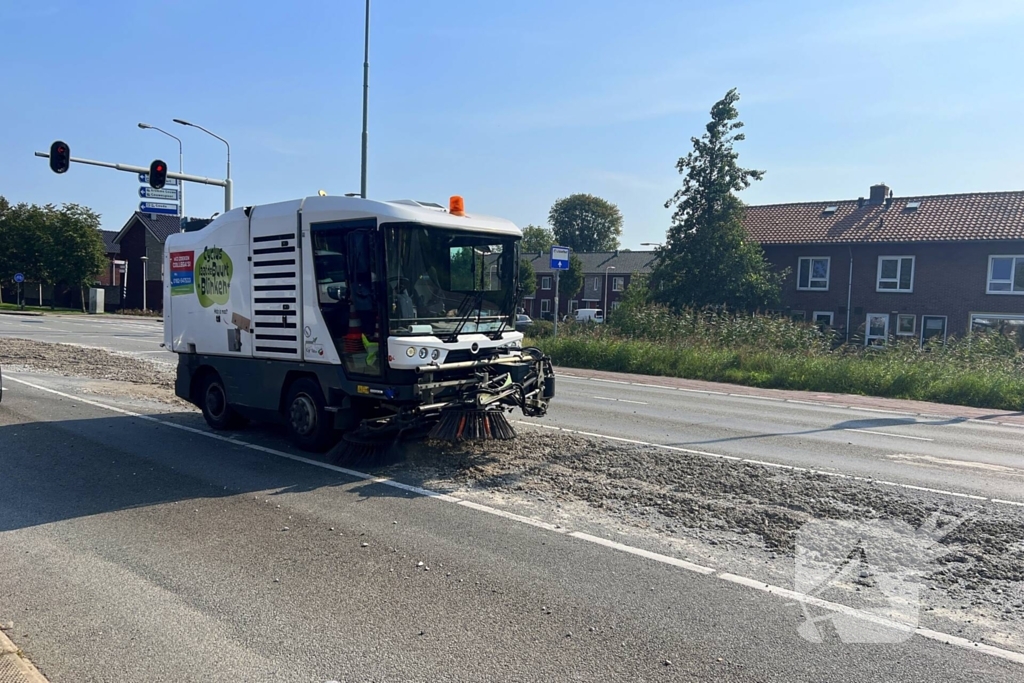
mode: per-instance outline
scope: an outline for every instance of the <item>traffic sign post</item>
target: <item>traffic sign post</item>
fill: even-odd
[[[23,291],[23,284],[25,279],[24,274],[20,272],[15,274],[13,280],[18,286],[18,299],[20,307],[23,311],[25,307]]]
[[[557,336],[559,312],[559,276],[560,270],[569,270],[570,248],[561,246],[552,246],[550,253],[550,267],[554,271],[555,275],[554,310],[554,316],[553,336]]]

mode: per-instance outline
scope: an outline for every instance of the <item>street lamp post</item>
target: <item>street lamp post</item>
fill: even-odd
[[[641,242],[641,246],[650,246],[657,247],[659,248],[663,246],[662,243],[646,242],[642,243]]]
[[[360,196],[365,199],[367,195],[367,166],[368,132],[368,100],[369,50],[370,6],[370,0],[366,0],[365,7],[364,52],[362,123],[361,164],[361,185]]]
[[[143,312],[147,311],[147,293],[148,261],[148,256],[141,256],[142,266],[142,288]]]
[[[227,140],[196,124],[180,119],[174,118],[173,122],[186,126],[194,127],[223,142],[227,148],[227,169],[225,191],[225,211],[230,211],[233,204],[233,187],[231,177],[230,145]]]
[[[607,320],[609,312],[608,289],[608,271],[612,269],[616,269],[616,266],[608,266],[605,270],[605,274],[604,283],[605,287],[604,308],[604,320]]]
[[[161,128],[140,122],[137,126],[141,129],[150,129],[155,130],[165,135],[174,139],[178,142],[179,150],[179,173],[183,173],[183,149],[181,139],[161,129]],[[179,217],[185,218],[185,186],[184,182],[179,182]]]

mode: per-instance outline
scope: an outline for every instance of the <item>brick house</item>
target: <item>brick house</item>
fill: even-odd
[[[106,286],[115,286],[121,284],[121,276],[114,262],[119,259],[120,251],[120,245],[114,241],[119,233],[117,231],[101,230],[107,261],[106,267],[101,275],[97,278],[97,282],[101,285]]]
[[[634,274],[649,274],[655,259],[655,251],[616,251],[607,252],[576,253],[583,265],[584,285],[580,292],[568,302],[563,296],[559,302],[559,312],[560,318],[582,308],[597,308],[614,310]],[[524,298],[523,307],[526,314],[535,319],[553,320],[555,286],[554,273],[550,267],[549,253],[539,253],[522,254],[523,258],[529,261],[536,274],[536,290],[533,295]]]
[[[866,344],[883,344],[892,337],[909,337],[921,340],[961,336],[972,329],[1013,327],[1024,330],[1024,222],[1024,191],[896,197],[885,184],[873,185],[867,199],[748,206],[743,225],[750,236],[761,244],[766,256],[777,270],[790,269],[781,292],[785,311],[792,317],[834,326],[848,338],[855,336]]]
[[[163,292],[162,274],[164,242],[168,236],[181,231],[180,217],[170,215],[147,214],[135,211],[114,239],[120,250],[120,259],[127,262],[127,276],[124,305],[128,309],[143,309],[142,286],[146,287],[146,307],[150,310],[162,310]],[[147,261],[143,261],[143,256],[149,257]]]

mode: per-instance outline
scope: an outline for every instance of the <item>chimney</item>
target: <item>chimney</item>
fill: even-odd
[[[890,189],[883,182],[870,187],[869,203],[873,205],[882,204],[885,200],[890,191]]]

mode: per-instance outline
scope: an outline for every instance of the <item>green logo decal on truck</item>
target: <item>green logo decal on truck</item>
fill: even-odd
[[[200,303],[204,308],[208,308],[215,304],[223,305],[227,304],[230,296],[230,287],[233,271],[233,267],[230,257],[220,248],[207,248],[199,255],[195,262],[195,280],[196,292]]]

